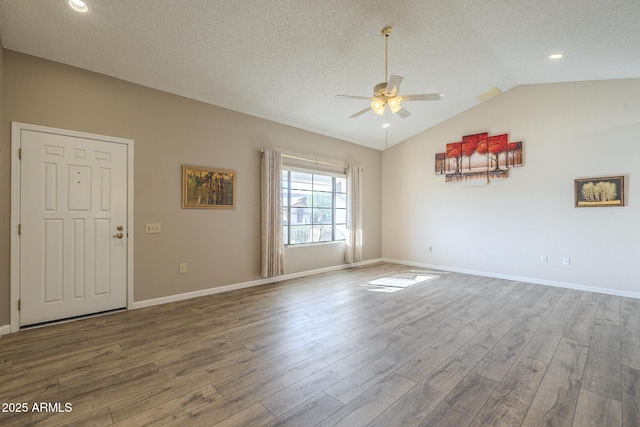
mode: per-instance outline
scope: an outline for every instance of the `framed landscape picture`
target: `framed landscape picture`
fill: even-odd
[[[182,208],[212,208],[235,209],[236,199],[236,172],[232,170],[210,168],[206,167],[183,165]]]
[[[614,206],[624,206],[624,176],[614,176],[610,177],[599,177],[574,179],[575,207],[591,207]]]

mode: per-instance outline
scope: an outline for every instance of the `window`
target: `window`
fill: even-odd
[[[285,245],[292,245],[345,240],[346,230],[346,176],[288,169],[282,171],[283,213],[283,240]]]

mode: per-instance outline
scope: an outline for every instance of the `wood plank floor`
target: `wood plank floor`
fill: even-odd
[[[382,263],[185,301],[19,332],[0,337],[0,426],[148,426],[378,426],[389,427],[428,426],[640,426],[640,300],[453,273],[442,273],[437,279],[392,293],[374,292],[362,283],[412,269],[406,266]],[[27,403],[27,413],[15,413],[15,404]],[[60,404],[34,411],[42,403]]]

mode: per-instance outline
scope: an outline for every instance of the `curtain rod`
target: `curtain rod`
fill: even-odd
[[[345,169],[347,169],[347,166],[321,161],[309,159],[304,158],[290,155],[282,154],[282,157],[308,162],[317,164],[321,164],[340,168]],[[262,149],[260,153],[264,153],[264,149]]]

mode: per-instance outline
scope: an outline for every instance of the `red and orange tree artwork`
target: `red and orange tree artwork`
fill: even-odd
[[[507,178],[509,168],[523,166],[523,141],[509,142],[508,133],[490,136],[485,132],[463,136],[461,142],[448,143],[444,153],[436,153],[435,158],[436,163],[435,174],[446,174],[448,182],[482,178],[486,179],[486,175],[495,178]]]
[[[447,167],[446,172],[448,173],[461,174],[462,150],[462,142],[457,142],[455,143],[450,143],[446,145],[446,151]]]
[[[435,158],[435,171],[436,175],[440,175],[445,173],[445,153],[436,153]]]
[[[490,163],[489,168],[493,167],[492,172],[497,172],[501,170],[500,165],[500,160],[506,153],[508,149],[508,134],[500,134],[502,135],[491,136],[485,141],[483,141],[478,145],[477,150],[478,154],[486,155]],[[506,167],[506,161],[504,163]],[[495,164],[495,167],[492,166]]]
[[[486,144],[488,137],[488,133],[480,133],[478,134],[463,136],[461,149],[463,157],[467,159],[467,168],[463,168],[462,172],[471,172],[475,169],[476,170],[485,171],[487,167],[487,160],[485,157],[478,155],[474,156],[474,154],[483,154],[478,152],[478,148],[480,144]]]
[[[507,167],[519,167],[523,166],[523,162],[522,143],[521,141],[517,142],[513,142],[509,143],[508,149],[507,160]]]

